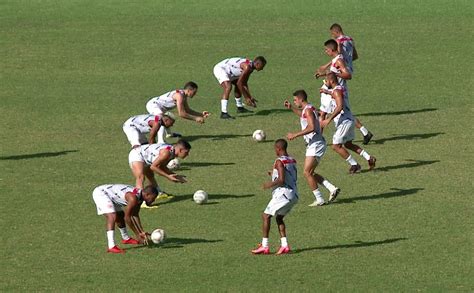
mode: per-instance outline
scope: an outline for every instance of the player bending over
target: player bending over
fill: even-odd
[[[320,67],[316,73],[316,78],[324,76],[329,72],[335,73],[338,77],[338,83],[348,89],[347,84],[347,80],[352,78],[353,74],[352,66],[353,56],[357,56],[357,52],[354,53],[351,48],[353,48],[352,39],[341,37],[339,41],[332,39],[325,42],[325,53],[333,59],[328,63]],[[364,127],[358,118],[354,117],[356,126],[361,132],[363,136],[363,144],[368,144],[374,135]],[[323,82],[322,90],[323,89],[323,93],[330,93]]]
[[[141,145],[147,143],[151,144],[155,143],[158,131],[162,128],[168,128],[174,125],[175,119],[171,113],[167,113],[165,114],[155,115],[149,114],[139,115],[131,117],[123,124],[123,130],[127,137],[133,149]],[[163,137],[158,137],[158,143],[164,143]],[[149,139],[146,138],[146,133],[149,133]]]
[[[234,85],[234,94],[237,107],[237,112],[240,113],[251,112],[245,108],[242,102],[241,96],[243,95],[245,99],[245,103],[250,106],[255,107],[257,100],[253,98],[249,91],[248,80],[254,70],[260,71],[263,70],[267,62],[263,56],[258,56],[252,61],[248,59],[238,57],[225,59],[214,66],[214,75],[223,89],[223,93],[221,101],[221,119],[230,119],[234,118],[228,114],[227,109],[228,100],[232,89],[232,85]]]
[[[322,99],[321,112],[322,113],[320,124],[322,128],[326,127],[333,119],[337,130],[333,136],[333,143],[332,148],[344,159],[350,164],[349,174],[360,173],[361,167],[349,153],[346,149],[349,149],[357,153],[368,161],[369,170],[375,169],[376,158],[370,155],[364,150],[352,142],[354,138],[354,119],[350,109],[348,93],[344,86],[338,85],[337,75],[333,73],[329,73],[326,77],[327,86],[332,89],[331,95],[335,102],[335,105],[327,104]]]
[[[272,197],[265,210],[262,214],[263,225],[262,226],[263,238],[261,244],[255,249],[251,251],[254,254],[270,254],[269,243],[269,234],[271,222],[271,218],[275,216],[281,238],[281,245],[277,253],[278,255],[290,253],[290,249],[286,235],[286,227],[283,218],[289,213],[292,208],[298,201],[297,186],[297,174],[296,161],[287,154],[287,142],[283,139],[278,139],[275,143],[274,147],[277,158],[274,163],[272,172],[270,174],[272,180],[264,183],[262,188],[267,189],[272,188]]]
[[[185,140],[180,140],[173,145],[167,144],[145,144],[131,150],[129,154],[129,164],[136,181],[134,185],[138,188],[142,188],[145,177],[151,185],[159,189],[158,185],[154,177],[154,173],[164,177],[173,182],[180,183],[185,183],[186,179],[185,176],[179,175],[166,168],[169,161],[176,157],[183,159],[187,157],[192,146]]]
[[[310,187],[315,198],[315,201],[308,206],[321,206],[325,204],[321,191],[319,190],[318,183],[323,185],[330,193],[329,202],[334,201],[340,192],[340,189],[336,187],[330,182],[319,174],[314,172],[326,150],[326,142],[321,132],[318,117],[318,113],[313,105],[307,102],[307,93],[303,90],[299,90],[293,93],[293,101],[296,108],[293,108],[289,101],[284,101],[284,106],[288,109],[292,110],[300,119],[301,131],[287,134],[287,139],[292,140],[298,137],[303,136],[307,146],[306,151],[306,156],[304,164],[304,175],[308,184]]]
[[[166,93],[160,96],[151,99],[146,103],[146,108],[149,113],[155,115],[159,115],[169,111],[177,107],[178,116],[185,119],[194,121],[200,124],[204,123],[205,119],[210,115],[208,111],[198,112],[190,108],[188,102],[188,98],[193,98],[197,92],[199,86],[194,82],[190,81],[185,84],[183,89],[177,89]],[[166,131],[163,127],[158,133],[158,137],[163,140],[166,135]],[[181,136],[176,133],[172,133],[171,136]]]
[[[93,192],[93,199],[97,207],[97,211],[98,215],[104,215],[106,220],[106,233],[108,244],[107,252],[112,253],[125,253],[125,251],[116,246],[114,237],[115,225],[117,225],[121,234],[123,244],[148,244],[148,240],[149,234],[143,229],[139,215],[140,206],[143,202],[150,206],[154,202],[157,196],[158,192],[155,187],[149,186],[142,190],[133,187],[133,186],[121,184],[107,184],[96,187]],[[127,231],[127,225],[132,229],[138,240],[131,238]]]

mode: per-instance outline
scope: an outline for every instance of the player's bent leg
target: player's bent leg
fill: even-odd
[[[316,177],[314,171],[317,166],[319,162],[318,157],[314,156],[306,156],[305,159],[304,166],[304,170],[303,172],[306,180],[312,192],[315,199],[309,206],[312,207],[321,206],[325,204],[325,202],[322,196],[322,194],[318,187],[318,182]]]
[[[130,163],[131,167],[132,173],[135,179],[135,187],[141,189],[143,189],[144,173],[144,166],[145,166],[144,162],[140,162],[137,161]]]
[[[116,214],[116,218],[115,222],[117,226],[119,229],[122,239],[122,244],[132,244],[136,245],[141,244],[137,240],[130,237],[127,230],[126,225],[124,218],[124,212],[122,211],[117,211]]]
[[[116,218],[116,213],[114,212],[112,213],[108,213],[104,214],[104,215],[106,219],[106,227],[107,229],[106,234],[108,243],[108,247],[107,252],[112,253],[124,253],[125,251],[116,246],[114,238],[114,230]]]
[[[363,136],[363,144],[365,145],[369,143],[373,136],[373,135],[369,130],[365,128],[357,117],[354,117],[355,121],[355,127],[359,129]]]
[[[232,119],[232,118],[228,113],[227,106],[228,108],[228,101],[232,87],[231,82],[228,80],[221,82],[221,86],[223,89],[223,93],[221,101],[221,114],[220,118],[223,119]]]
[[[276,217],[276,221],[278,225],[280,235],[281,239],[281,245],[279,249],[276,254],[277,255],[287,254],[290,253],[290,247],[289,247],[286,235],[286,227],[284,221],[283,222],[284,215],[277,215]]]

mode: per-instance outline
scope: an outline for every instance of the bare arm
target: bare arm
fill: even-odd
[[[203,119],[201,114],[195,115],[194,111],[190,111],[190,109],[187,103],[187,99],[180,93],[175,93],[173,98],[175,99],[179,116],[185,119],[195,121],[199,123],[203,123]]]
[[[147,237],[145,231],[142,226],[139,215],[140,205],[139,201],[137,199],[135,194],[129,192],[124,196],[127,201],[127,206],[124,213],[124,218],[127,225],[132,229],[136,236],[140,238],[146,242]]]
[[[285,100],[284,105],[287,109],[292,110],[297,116],[301,116],[301,110],[292,107],[290,102],[287,100]]]
[[[318,78],[326,75],[329,68],[331,64],[331,61],[319,67],[315,73],[315,77]]]
[[[274,181],[268,181],[263,184],[263,188],[266,189],[272,188],[275,187],[283,186],[285,181],[285,175],[283,163],[279,160],[278,160],[275,165],[276,170],[277,168],[278,174],[278,178]]]
[[[335,74],[339,77],[346,80],[350,80],[352,78],[352,74],[350,72],[347,68],[343,60],[341,59],[340,59],[336,61],[336,67],[342,72],[337,74]]]
[[[239,90],[243,95],[245,99],[250,106],[256,107],[255,99],[253,99],[250,93],[248,85],[248,80],[250,76],[250,75],[253,71],[253,69],[250,65],[246,63],[242,63],[240,67],[244,70],[243,71],[236,84]]]
[[[303,136],[310,133],[315,131],[315,124],[316,118],[312,110],[308,108],[304,111],[305,116],[306,114],[307,123],[308,123],[307,127],[299,132],[292,133],[288,133],[286,137],[290,140],[292,140],[300,136]]]
[[[148,142],[150,144],[151,144],[155,143],[156,139],[157,133],[159,130],[161,126],[161,123],[158,121],[150,121],[152,127],[151,128],[149,137]]]
[[[169,150],[163,149],[162,149],[159,154],[158,156],[153,162],[150,167],[151,170],[159,175],[164,177],[171,181],[176,182],[182,183],[186,182],[186,179],[182,176],[175,173],[174,173],[167,168],[167,165],[171,158],[171,154]]]

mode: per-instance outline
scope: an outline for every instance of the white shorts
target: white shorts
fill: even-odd
[[[319,159],[318,160],[325,154],[326,148],[326,141],[324,140],[320,140],[318,141],[312,142],[306,146],[306,157],[316,157]]]
[[[144,163],[145,161],[142,155],[141,156],[140,148],[133,148],[129,153],[129,165],[131,169],[132,167],[132,163],[135,162],[142,162]]]
[[[98,188],[94,189],[93,194],[93,199],[96,205],[97,209],[97,214],[100,215],[110,213],[114,213],[118,211],[123,211],[122,207],[114,204],[108,196],[98,187]]]
[[[355,128],[354,121],[350,120],[344,120],[342,123],[337,126],[336,131],[333,136],[333,144],[343,144],[349,141],[353,141],[355,137],[354,126]]]
[[[285,188],[278,188],[273,191],[272,200],[268,204],[264,211],[264,213],[272,216],[279,215],[283,216],[289,213],[298,200],[298,196],[294,192],[293,190]]]
[[[160,115],[164,113],[165,112],[167,112],[162,109],[161,109],[158,103],[157,104],[155,98],[151,99],[147,102],[146,107],[147,111],[151,114],[156,115]]]
[[[214,68],[213,71],[214,75],[220,84],[221,84],[226,81],[232,81],[238,78],[232,77],[231,77],[222,66],[219,65],[221,64],[217,64]]]
[[[131,145],[131,146],[140,145],[148,142],[148,141],[145,134],[140,132],[138,129],[130,125],[124,124],[123,129],[123,130],[126,135],[128,140]]]

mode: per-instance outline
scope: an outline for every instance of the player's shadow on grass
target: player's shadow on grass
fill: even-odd
[[[184,139],[190,142],[201,139],[205,139],[213,141],[217,141],[222,140],[234,138],[245,137],[249,137],[250,139],[252,135],[250,134],[222,134],[220,135],[197,135],[183,136],[183,140]]]
[[[295,249],[292,253],[299,253],[307,251],[318,250],[332,250],[336,249],[353,248],[357,248],[374,246],[379,245],[389,244],[404,240],[406,240],[409,238],[402,237],[400,238],[393,238],[377,241],[367,241],[369,242],[361,241],[354,241],[354,243],[344,244],[334,245],[315,247],[311,247],[299,249]]]
[[[393,115],[391,116],[398,115],[413,114],[427,112],[436,111],[439,109],[435,108],[423,108],[425,109],[410,110],[398,111],[388,112],[384,112],[364,113],[354,115],[357,117],[368,116],[388,116]]]
[[[175,248],[181,248],[185,245],[200,243],[213,243],[220,242],[224,241],[220,239],[212,240],[197,238],[187,238],[169,237],[171,238],[166,238],[165,242],[161,244],[157,245],[143,246],[145,245],[137,246],[131,246],[123,249],[126,250],[134,249],[153,248],[160,248],[164,249]]]
[[[255,194],[244,194],[240,195],[228,194],[209,194],[209,199],[211,201],[203,205],[207,205],[218,204],[213,200],[226,199],[233,199],[246,198],[255,196]],[[161,202],[158,203],[158,206],[165,204],[175,203],[178,202],[188,200],[192,200],[193,198],[193,194],[186,194],[184,195],[174,196],[168,200]]]
[[[214,162],[183,162],[180,167],[179,170],[189,170],[192,168],[200,167],[219,166],[224,166],[235,165],[235,163],[231,162],[224,163]]]
[[[54,157],[68,154],[69,153],[77,152],[80,150],[66,150],[68,151],[52,152],[46,152],[30,154],[17,155],[7,156],[2,156],[1,155],[0,160],[19,160],[28,159],[39,158]]]
[[[392,170],[410,168],[433,164],[441,161],[439,160],[425,160],[427,161],[421,160],[413,160],[409,159],[411,160],[405,160],[410,163],[406,163],[397,165],[378,167],[375,168],[374,171],[379,172],[386,172]],[[361,172],[363,173],[370,172],[370,170],[362,170]]]
[[[354,203],[357,201],[369,200],[386,199],[394,197],[397,197],[411,195],[415,194],[420,191],[425,189],[423,188],[413,188],[407,189],[391,188],[392,191],[374,195],[367,195],[355,197],[347,198],[338,198],[337,201],[336,201],[331,204],[337,204]]]
[[[409,140],[426,139],[438,136],[439,135],[446,134],[442,132],[436,132],[434,133],[416,134],[402,135],[394,136],[386,138],[377,139],[371,140],[372,143],[377,144],[383,144],[388,141],[405,140]]]
[[[285,112],[292,112],[287,109],[278,108],[276,109],[269,109],[257,111],[254,115],[261,116],[267,116],[271,114],[277,114]]]

